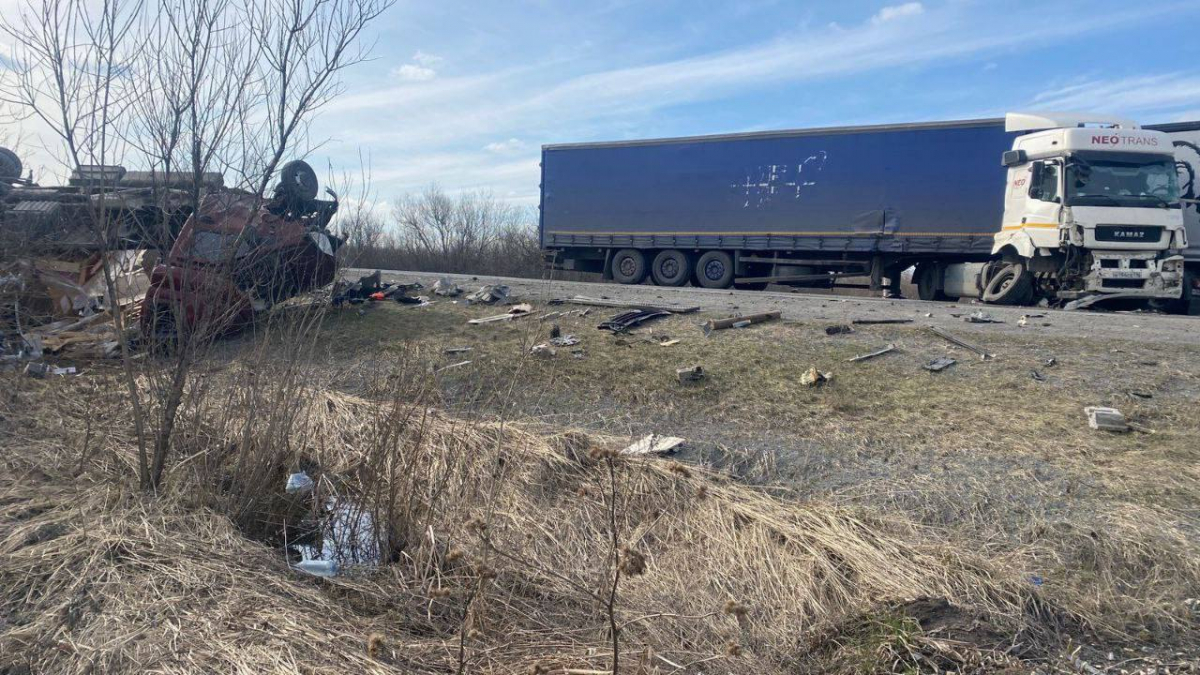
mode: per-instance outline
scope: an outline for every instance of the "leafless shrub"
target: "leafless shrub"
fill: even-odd
[[[431,272],[499,275],[504,276],[541,277],[545,271],[533,210],[507,203],[486,192],[465,193],[453,196],[435,185],[418,194],[404,196],[393,206],[390,223],[384,223],[372,213],[361,220],[352,220],[346,231],[351,237],[346,253],[356,266]],[[372,237],[358,236],[360,230],[370,233]]]

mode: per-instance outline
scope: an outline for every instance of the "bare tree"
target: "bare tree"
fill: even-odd
[[[135,47],[132,43],[138,17],[143,7],[141,0],[102,0],[99,4],[75,0],[29,0],[20,7],[18,21],[1,21],[2,30],[16,43],[15,68],[0,92],[0,99],[41,120],[61,138],[68,166],[81,178],[89,181],[98,198],[91,201],[90,227],[105,251],[115,244],[117,224],[104,200],[116,178],[108,170],[89,171],[87,167],[105,166],[122,153],[120,138],[131,96],[127,75],[134,60]],[[121,339],[123,373],[133,411],[138,448],[139,478],[143,486],[149,485],[150,475],[143,410],[127,341]],[[116,282],[108,265],[101,265],[109,298],[118,297]],[[118,335],[125,333],[124,315],[118,311],[113,313]]]
[[[391,253],[401,268],[456,273],[485,273],[535,275],[541,273],[540,252],[532,217],[528,210],[504,202],[485,192],[467,193],[453,198],[434,184],[418,195],[408,195],[400,199],[392,209],[397,235]]]
[[[98,236],[108,249],[116,245],[104,198],[113,191],[115,175],[88,167],[120,164],[147,168],[161,178],[162,193],[172,195],[182,183],[190,213],[202,210],[204,172],[217,169],[234,176],[237,186],[262,197],[285,156],[305,148],[310,118],[342,90],[341,73],[366,58],[370,47],[360,42],[364,29],[395,0],[172,0],[52,0],[25,0],[15,21],[3,20],[1,28],[18,47],[16,74],[0,83],[0,102],[11,104],[48,126],[61,139],[67,166],[79,175],[93,177],[96,211],[93,221]],[[123,364],[137,426],[139,477],[143,489],[156,490],[163,476],[177,417],[198,351],[212,335],[183,335],[162,387],[154,392],[157,412],[152,455],[149,448],[139,392],[127,343],[122,341]],[[170,244],[169,224],[165,216],[156,235],[163,250]],[[230,274],[244,230],[231,244],[224,272]],[[253,224],[264,199],[258,199],[245,223]],[[108,268],[104,269],[111,297],[117,295]],[[114,311],[119,333],[124,334],[124,316]]]

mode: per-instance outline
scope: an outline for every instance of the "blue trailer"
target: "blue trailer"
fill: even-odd
[[[631,141],[545,145],[542,154],[540,241],[557,269],[593,272],[622,283],[652,282],[665,286],[763,287],[768,283],[828,286],[848,277],[868,278],[870,288],[899,287],[900,272],[915,265],[922,298],[969,296],[1020,305],[1047,296],[1062,301],[1106,293],[1153,298],[1178,296],[1175,261],[1183,234],[1176,235],[1180,195],[1170,179],[1169,152],[1139,147],[1106,156],[1110,139],[1156,145],[1166,137],[1123,119],[1110,124],[1088,115],[1059,120],[1017,113],[1005,118],[910,124],[827,128]],[[1145,188],[1113,183],[1114,198],[1086,194],[1084,183],[1064,184],[1062,168],[1088,162],[1098,172],[1092,187],[1114,181],[1153,179]],[[1121,230],[1159,237],[1134,243],[1107,239],[1106,223],[1122,223]],[[1094,199],[1086,208],[1077,205],[1070,221],[1072,200]],[[1193,131],[1193,125],[1164,127],[1160,131]],[[1151,208],[1160,204],[1176,210],[1173,216]]]
[[[1005,131],[1003,119],[936,123],[815,129],[652,140],[543,146],[540,239],[560,268],[600,273],[630,284],[649,277],[662,285],[681,285],[689,280],[704,286],[762,285],[768,281],[796,284],[827,284],[840,275],[873,274],[876,283],[923,259],[985,260],[1001,220],[1005,169],[998,160],[1016,135]],[[711,252],[708,260],[696,271],[700,258]]]

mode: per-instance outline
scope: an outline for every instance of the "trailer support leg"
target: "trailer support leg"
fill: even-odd
[[[881,256],[876,256],[871,259],[870,278],[870,289],[873,293],[881,291],[883,287],[882,283],[883,273],[883,262]]]

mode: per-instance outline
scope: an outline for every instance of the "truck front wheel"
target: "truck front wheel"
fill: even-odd
[[[919,300],[925,301],[938,301],[948,299],[941,287],[941,281],[939,277],[940,269],[936,263],[922,263],[916,266],[913,276],[917,286]]]
[[[729,254],[722,251],[708,251],[699,257],[695,266],[695,279],[699,286],[706,288],[719,289],[724,289],[732,286],[734,275],[734,266],[732,258]]]
[[[686,284],[691,274],[690,260],[686,254],[678,250],[663,250],[655,257],[651,267],[651,276],[656,284],[662,286],[682,286]]]
[[[982,295],[983,301],[987,303],[1009,305],[1026,305],[1031,304],[1034,298],[1034,290],[1033,276],[1027,269],[1023,262],[999,263],[994,270],[987,282]]]
[[[641,251],[634,249],[621,249],[614,254],[611,261],[612,276],[615,281],[622,284],[641,284],[645,279],[648,272],[645,256]]]

